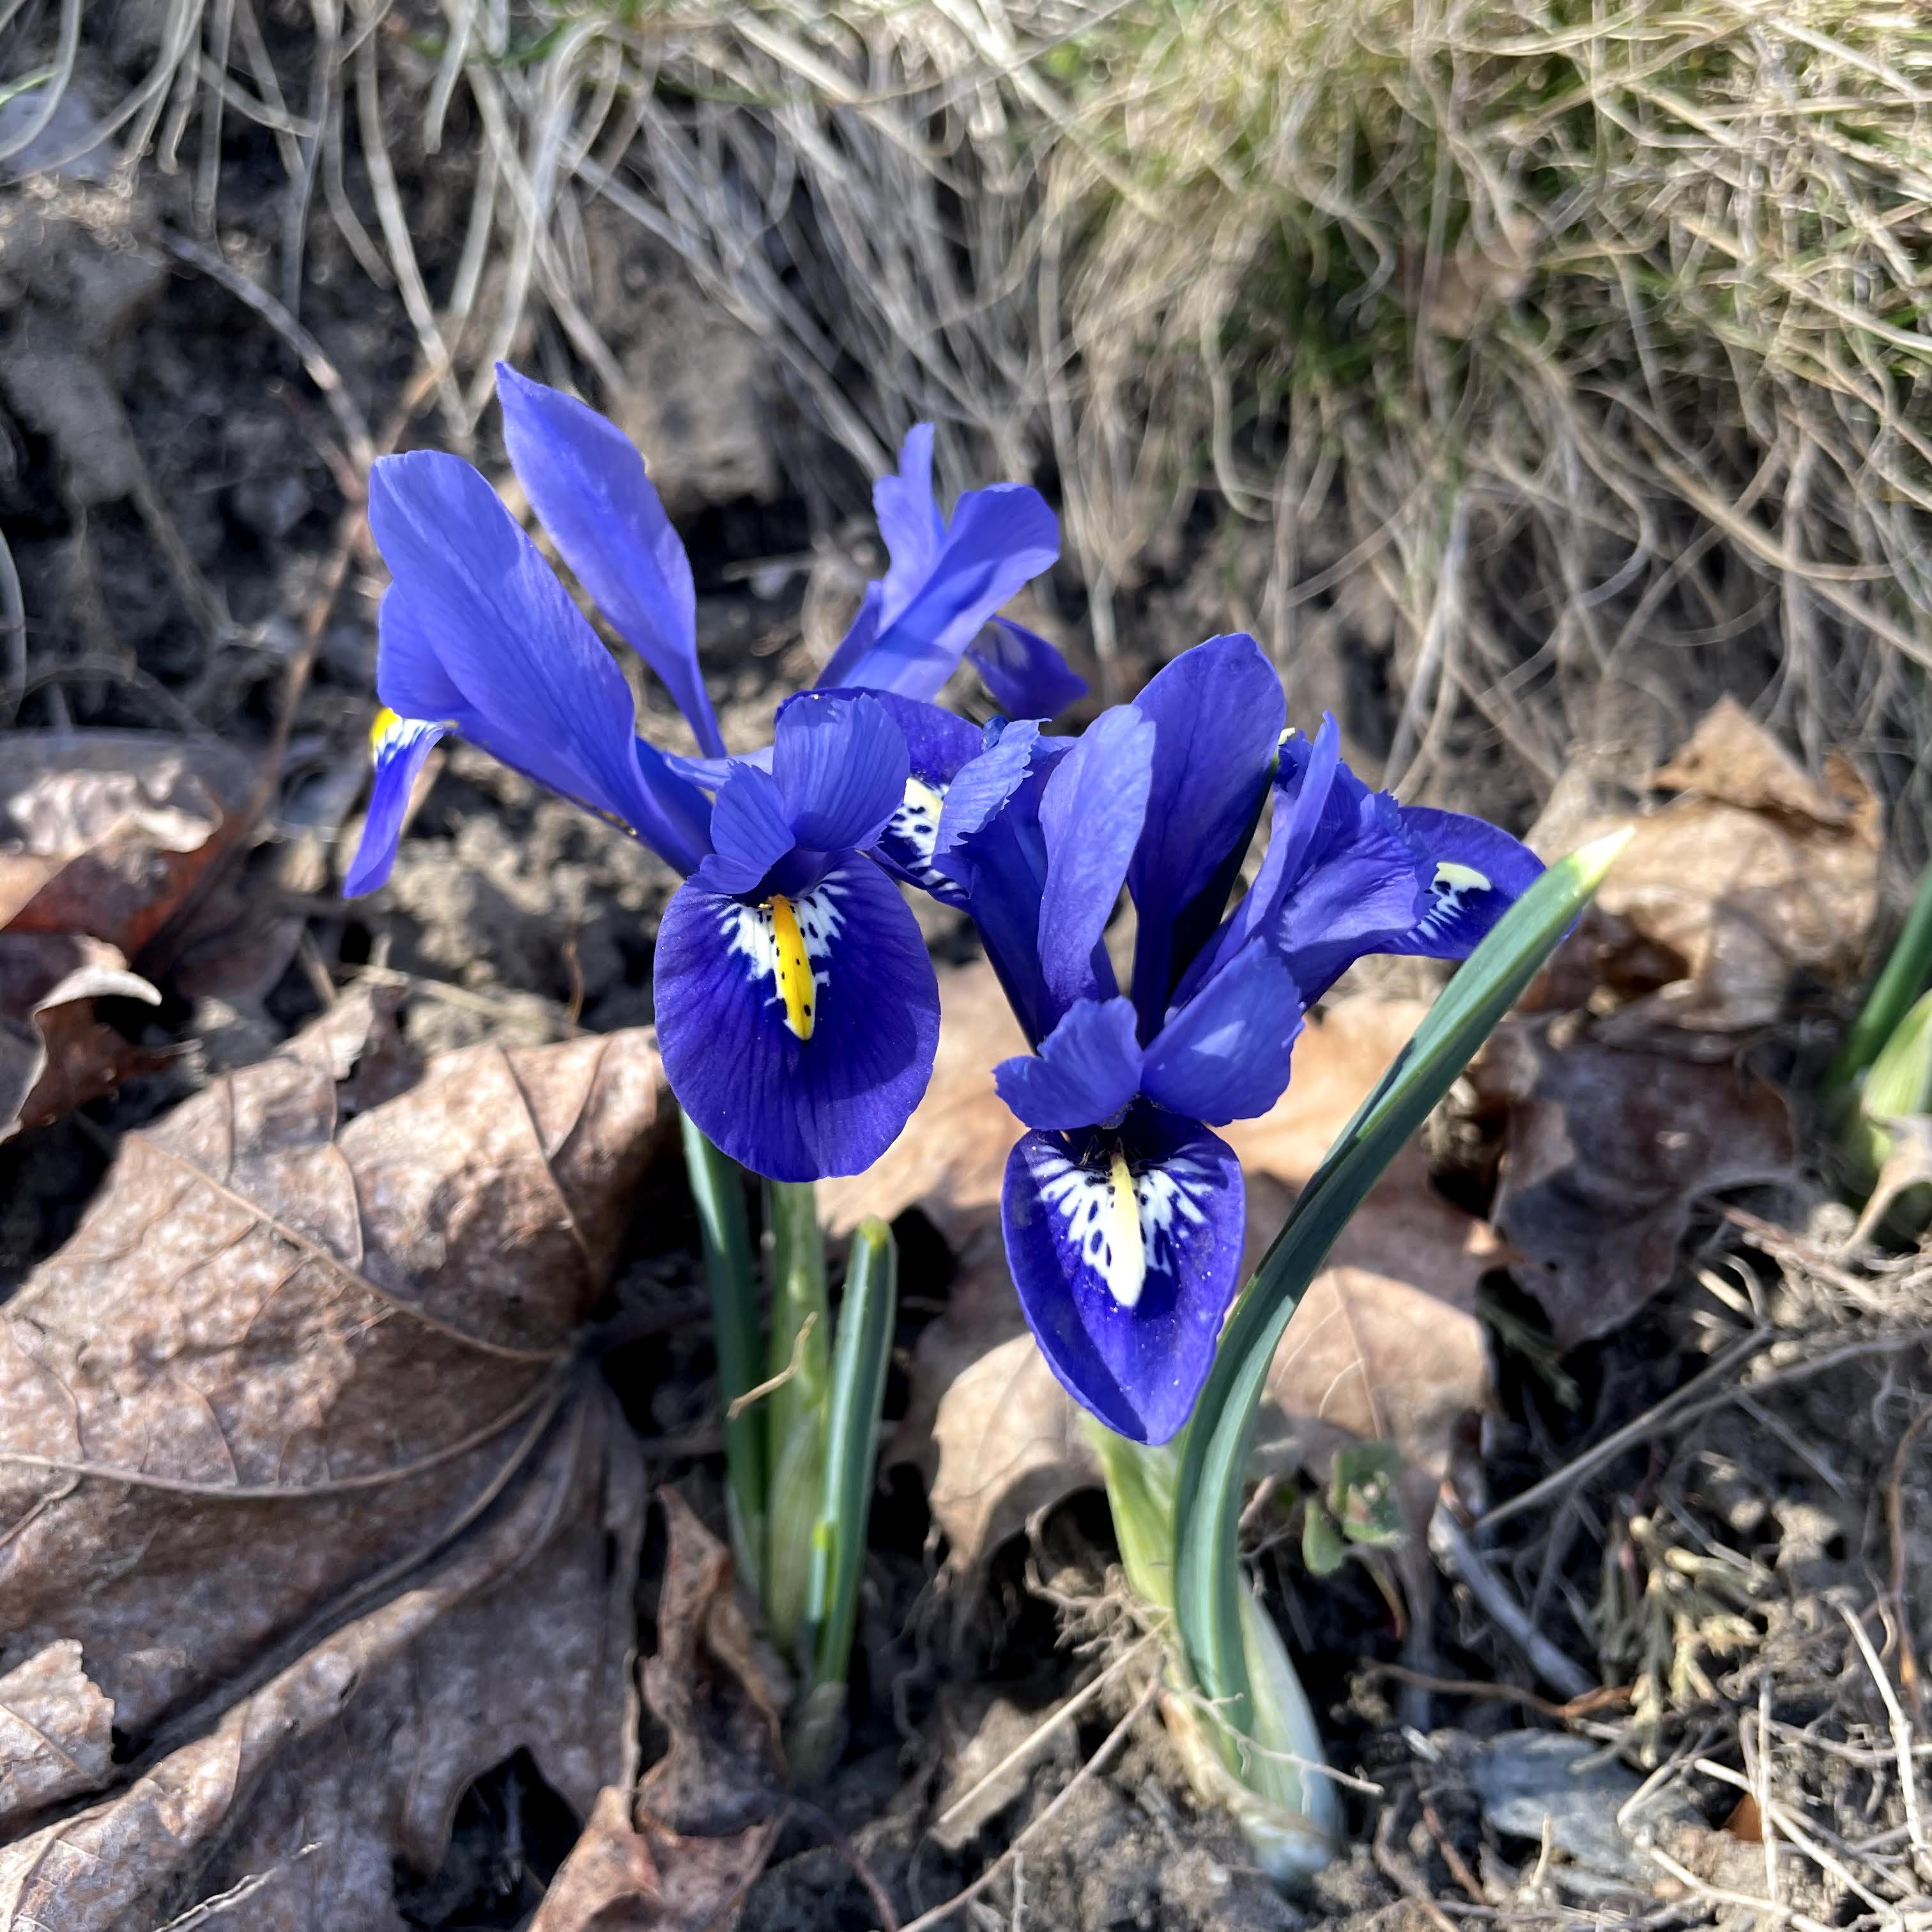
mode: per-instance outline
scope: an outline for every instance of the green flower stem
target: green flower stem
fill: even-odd
[[[772,1385],[766,1397],[767,1528],[762,1600],[769,1630],[787,1654],[796,1654],[811,1568],[813,1538],[822,1498],[830,1378],[830,1318],[824,1247],[813,1184],[770,1182],[766,1192],[772,1297],[766,1377]]]
[[[1180,1444],[1148,1448],[1120,1437],[1089,1418],[1086,1425],[1100,1460],[1127,1580],[1138,1597],[1169,1620],[1168,1682],[1176,1694],[1164,1706],[1168,1730],[1201,1798],[1226,1808],[1241,1827],[1262,1868],[1280,1882],[1292,1883],[1320,1869],[1334,1854],[1342,1822],[1336,1786],[1318,1771],[1324,1754],[1314,1713],[1278,1631],[1258,1602],[1244,1590],[1240,1605],[1245,1662],[1252,1702],[1252,1729],[1231,1754],[1227,1733],[1201,1702],[1172,1622],[1174,1609],[1175,1496],[1180,1462]]]
[[[731,1547],[740,1574],[755,1594],[760,1590],[764,1552],[766,1480],[766,1418],[756,1402],[732,1417],[733,1406],[761,1379],[760,1318],[741,1169],[705,1137],[686,1116],[681,1123],[685,1160],[699,1222],[712,1315],[727,1468],[728,1509]]]

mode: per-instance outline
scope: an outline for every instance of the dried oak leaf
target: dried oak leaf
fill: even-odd
[[[941,978],[946,1027],[933,1084],[898,1148],[865,1174],[838,1186],[842,1220],[920,1207],[962,1258],[946,1313],[926,1327],[916,1348],[908,1412],[890,1452],[924,1472],[935,1521],[947,1535],[954,1564],[970,1572],[1032,1514],[1100,1478],[1081,1418],[1026,1334],[999,1244],[998,1180],[1018,1127],[993,1089],[992,1065],[1023,1047],[989,969],[977,965]],[[1264,1433],[1274,1464],[1304,1463],[1318,1478],[1336,1445],[1355,1438],[1393,1440],[1415,1473],[1416,1496],[1439,1483],[1456,1424],[1488,1400],[1487,1358],[1473,1306],[1475,1283],[1499,1252],[1486,1228],[1435,1194],[1419,1148],[1403,1154],[1343,1234],[1290,1325],[1273,1373]],[[1222,1130],[1242,1159],[1248,1186],[1248,1262],[1257,1261],[1336,1135],[1420,1020],[1420,1004],[1361,998],[1342,1000],[1312,1022],[1298,1045],[1289,1090],[1269,1115]]]
[[[723,1923],[765,1864],[787,1802],[787,1774],[778,1715],[758,1658],[753,1631],[735,1593],[731,1557],[676,1492],[659,1492],[669,1528],[667,1563],[658,1612],[658,1649],[641,1670],[645,1700],[668,1733],[668,1750],[632,1792],[613,1785],[601,1792],[584,1834],[551,1883],[530,1932],[697,1932]]]
[[[1431,1186],[1422,1148],[1412,1142],[1400,1154],[1346,1226],[1292,1316],[1269,1371],[1256,1454],[1263,1468],[1301,1470],[1324,1482],[1335,1450],[1354,1442],[1388,1442],[1402,1456],[1404,1510],[1418,1536],[1425,1527],[1462,1420],[1490,1402],[1489,1351],[1474,1304],[1478,1281],[1501,1260],[1502,1246],[1486,1226],[1455,1208]],[[1424,1003],[1358,997],[1340,1000],[1312,1019],[1297,1048],[1289,1090],[1270,1114],[1223,1130],[1241,1159],[1249,1192],[1249,1263],[1257,1263],[1321,1158],[1426,1013]]]
[[[0,1313],[0,1668],[73,1642],[136,1755],[130,1783],[80,1816],[42,1826],[0,1855],[0,1924],[105,1930],[124,1911],[158,1918],[274,1866],[277,1904],[250,1923],[314,1928],[394,1926],[394,1866],[434,1864],[462,1789],[521,1746],[582,1813],[625,1765],[619,1719],[630,1634],[620,1541],[634,1547],[642,1499],[634,1441],[573,1354],[577,1328],[601,1290],[640,1174],[664,1140],[660,1070],[650,1036],[640,1031],[514,1052],[480,1046],[437,1060],[412,1085],[382,1007],[364,995],[344,1000],[270,1060],[238,1070],[127,1142],[76,1233]],[[15,1806],[0,1832],[32,1825]]]
[[[1723,1035],[1766,1025],[1780,1017],[1797,974],[1844,985],[1858,976],[1879,896],[1879,808],[1870,790],[1845,759],[1828,758],[1824,783],[1814,780],[1734,702],[1726,698],[1706,716],[1686,745],[1646,782],[1651,788],[1678,788],[1683,794],[1635,824],[1633,836],[1602,887],[1580,943],[1600,955],[1642,954],[1639,976],[1665,982],[1616,1010],[1598,1030],[1600,1040],[1635,1040],[1660,1027]],[[1554,854],[1630,821],[1599,814],[1586,796],[1554,803],[1533,836],[1538,849]],[[1620,978],[1614,957],[1596,960],[1600,976]],[[1730,1045],[1720,1037],[1710,1043],[1708,1058],[1726,1058]]]
[[[95,938],[132,958],[182,906],[210,864],[245,831],[244,809],[254,784],[254,768],[238,753],[221,746],[172,740],[158,734],[104,732],[0,733],[0,928]]]
[[[0,1677],[0,1816],[16,1816],[99,1787],[109,1777],[112,1755],[112,1703],[85,1674],[80,1643],[64,1640],[50,1644]]]
[[[1552,1040],[1565,1022],[1508,1022],[1492,1039],[1470,1072],[1480,1097],[1507,1106],[1504,1153],[1492,1218],[1514,1250],[1511,1272],[1544,1307],[1558,1342],[1567,1348],[1613,1331],[1668,1284],[1692,1210],[1700,1200],[1732,1188],[1789,1180],[1797,1156],[1789,1103],[1774,1087],[1738,1067],[1606,1046],[1592,1039]]]
[[[151,984],[127,970],[119,951],[101,941],[53,934],[0,932],[0,1141],[25,1127],[40,1125],[110,1090],[137,1072],[151,1071],[168,1057],[136,1045],[96,1017],[94,1003],[98,998],[122,997],[157,1004],[161,996]]]

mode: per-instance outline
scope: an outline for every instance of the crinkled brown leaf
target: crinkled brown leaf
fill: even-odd
[[[111,1090],[136,1072],[152,1070],[167,1057],[136,1045],[95,1016],[95,999],[119,996],[157,1004],[160,994],[147,981],[128,970],[120,952],[101,941],[53,934],[0,932],[0,1141],[21,1129],[43,1124]]]
[[[414,1084],[380,1008],[361,996],[345,1000],[272,1059],[223,1078],[154,1127],[133,1135],[74,1237],[0,1312],[0,1665],[73,1641],[145,1768],[124,1790],[6,1854],[14,1901],[0,1924],[106,1928],[120,1912],[158,1919],[286,1856],[326,1820],[326,1850],[288,1865],[289,1897],[350,1902],[249,1922],[362,1928],[398,1924],[388,1888],[394,1862],[433,1865],[464,1785],[522,1744],[581,1811],[625,1768],[619,1714],[628,1631],[621,1541],[634,1538],[639,1503],[634,1442],[572,1354],[576,1328],[600,1291],[642,1172],[663,1140],[656,1048],[643,1032],[512,1052],[477,1047],[435,1062]],[[59,1875],[98,1862],[98,1901]]]
[[[1814,781],[1731,700],[1709,712],[1678,754],[1650,777],[1652,788],[1679,787],[1684,794],[1640,820],[1600,891],[1582,940],[1599,977],[1648,979],[1657,988],[1619,1008],[1599,1031],[1602,1040],[1634,1040],[1660,1027],[1721,1036],[1766,1025],[1780,1017],[1798,974],[1845,986],[1858,977],[1878,898],[1879,808],[1868,788],[1842,757],[1827,759],[1826,784]],[[1536,831],[1538,848],[1552,856],[1629,821],[1581,796],[1556,805]],[[1714,1037],[1707,1057],[1727,1058],[1729,1042]],[[1622,955],[1637,956],[1633,974],[1618,970]]]
[[[176,740],[152,733],[0,733],[0,928],[93,937],[133,957],[181,907],[208,866],[246,829],[242,816],[255,780],[253,766],[238,754],[219,745]]]
[[[108,1777],[112,1755],[112,1703],[85,1673],[80,1645],[70,1640],[51,1643],[0,1676],[0,1817],[20,1816],[68,1796],[98,1789]]]
[[[1574,1037],[1557,1044],[1551,1023],[1525,1022],[1506,1025],[1492,1040],[1472,1072],[1479,1094],[1508,1106],[1502,1172],[1492,1212],[1496,1223],[1519,1255],[1513,1272],[1544,1308],[1558,1341],[1566,1347],[1612,1332],[1668,1284],[1691,1212],[1698,1201],[1731,1188],[1788,1180],[1796,1153],[1789,1104],[1774,1087],[1733,1064],[1686,1060]]]
[[[631,1792],[613,1786],[601,1793],[583,1836],[554,1878],[530,1932],[698,1932],[722,1924],[764,1864],[786,1802],[786,1771],[778,1714],[760,1665],[752,1628],[734,1592],[731,1557],[674,1490],[660,1492],[670,1535],[659,1610],[658,1652],[643,1666],[644,1697],[668,1734],[668,1750]]]

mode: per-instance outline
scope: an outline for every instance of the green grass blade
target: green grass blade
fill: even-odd
[[[765,1414],[754,1403],[733,1420],[731,1406],[762,1378],[760,1318],[741,1168],[706,1138],[686,1116],[681,1124],[688,1176],[699,1220],[712,1315],[725,1449],[730,1540],[739,1572],[754,1594],[760,1592],[765,1542],[766,1456]]]
[[[1251,1729],[1252,1703],[1243,1646],[1238,1529],[1252,1432],[1268,1367],[1291,1315],[1335,1239],[1392,1159],[1442,1098],[1490,1032],[1518,998],[1593,894],[1628,834],[1598,840],[1548,870],[1510,911],[1450,982],[1397,1060],[1357,1112],[1301,1195],[1230,1319],[1185,1441],[1177,1494],[1176,1613],[1188,1661],[1202,1689],[1240,1732]]]
[[[1826,1096],[1842,1096],[1869,1070],[1932,979],[1932,865],[1922,875],[1905,924],[1864,1004],[1847,1034],[1823,1084]]]

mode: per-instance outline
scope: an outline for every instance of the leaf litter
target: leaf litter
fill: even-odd
[[[155,1924],[221,1901],[268,1928],[412,1925],[466,1790],[520,1753],[584,1823],[532,1922],[543,1932],[721,1923],[752,1886],[788,1816],[773,1685],[731,1592],[728,1560],[682,1502],[667,1501],[667,1573],[643,1694],[670,1750],[640,1779],[633,1604],[646,1504],[640,1444],[584,1356],[584,1329],[638,1184],[664,1146],[655,1055],[641,1034],[411,1063],[380,1001],[349,998],[268,1060],[233,1070],[156,1126],[133,1133],[79,1232],[4,1311],[10,1367],[0,1379],[0,1619],[4,1619],[0,1924]],[[1693,789],[1654,814],[1637,872],[1456,1099],[1460,1124],[1482,1142],[1489,1221],[1440,1191],[1424,1148],[1412,1148],[1342,1240],[1292,1327],[1270,1379],[1263,1466],[1318,1490],[1345,1448],[1394,1444],[1412,1529],[1454,1479],[1472,1424],[1519,1430],[1478,1304],[1478,1283],[1504,1267],[1542,1304],[1559,1348],[1617,1335],[1673,1279],[1689,1220],[1708,1196],[1791,1176],[1794,1138],[1785,1103],[1747,1058],[1799,988],[1846,985],[1878,876],[1870,809],[1844,770],[1821,788],[1738,718],[1708,725],[1657,780]],[[1082,1426],[1022,1330],[998,1247],[998,1181],[1016,1130],[985,1070],[1020,1044],[983,968],[943,974],[948,1026],[934,1087],[913,1128],[873,1174],[822,1190],[835,1231],[868,1211],[920,1210],[952,1258],[944,1306],[919,1330],[895,1454],[918,1463],[960,1576],[983,1574],[999,1544],[1097,1474]],[[1252,1261],[1345,1118],[1414,1026],[1419,1006],[1364,992],[1332,1000],[1301,1042],[1291,1096],[1271,1116],[1231,1130],[1250,1173]],[[1709,1481],[1630,1529],[1654,1588],[1634,1605],[1605,1601],[1599,1670],[1609,1683],[1641,1661],[1648,1734],[1664,1739],[1708,1674],[1655,1646],[1716,1656],[1742,1600],[1700,1582],[1688,1598],[1658,1588]],[[160,913],[136,920],[150,943],[207,874],[165,858],[174,794],[135,789],[114,836],[140,843]],[[1752,866],[1816,886],[1801,916],[1753,894]],[[93,930],[47,932],[86,970],[127,970]],[[1721,1845],[1675,1846],[1698,1883],[1724,1878]],[[1521,1552],[1489,1553],[1522,1599],[1535,1597]],[[1400,1774],[1384,1816],[1420,1818]],[[1671,886],[1665,851],[1703,856]]]
[[[10,1672],[40,1671],[36,1731],[80,1770],[52,1786],[16,1780],[0,1864],[0,1922],[76,1931],[176,1911],[251,1876],[253,1924],[398,1927],[393,1871],[434,1870],[462,1791],[487,1768],[523,1748],[581,1816],[628,1768],[629,1607],[645,1497],[638,1442],[578,1350],[667,1114],[651,1038],[635,1032],[513,1052],[482,1046],[414,1069],[380,1000],[350,996],[268,1060],[224,1076],[154,1126],[134,1132],[74,1236],[0,1312],[8,1364],[0,1388],[0,1616]],[[111,1768],[65,1741],[92,1736],[104,1703],[125,1746]],[[95,1790],[98,1801],[42,1822],[38,1810]]]

